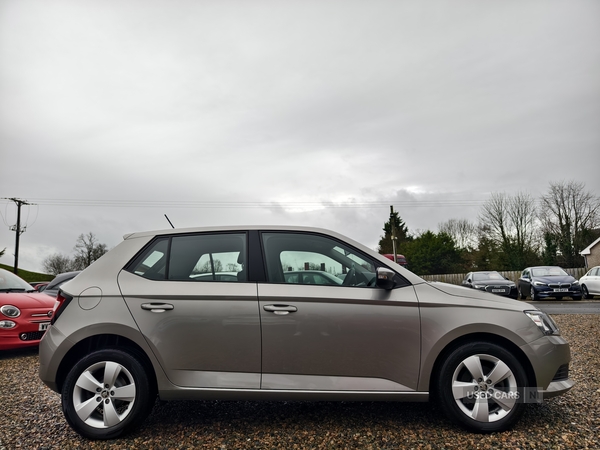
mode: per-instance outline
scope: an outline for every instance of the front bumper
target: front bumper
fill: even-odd
[[[30,324],[28,323],[24,324],[18,323],[16,327],[9,329],[0,329],[0,350],[5,350],[22,348],[35,346],[39,345],[40,340],[46,331],[39,331],[40,325],[39,323]]]
[[[544,390],[539,391],[541,395],[544,399],[555,397],[561,395],[565,393],[572,388],[576,384],[573,380],[569,378],[569,379],[551,382],[548,387]]]
[[[552,288],[536,287],[535,290],[536,295],[540,298],[551,298],[574,297],[581,297],[582,295],[581,290],[570,289],[567,291],[556,291]]]
[[[519,298],[518,297],[518,291],[516,286],[504,285],[489,285],[481,287],[475,289],[494,294],[494,295],[498,295],[515,299]]]
[[[550,398],[563,394],[573,387],[574,381],[569,378],[568,366],[571,360],[570,348],[569,345],[562,336],[551,335],[542,337],[521,347],[528,358],[534,371],[536,379],[536,385],[530,386],[529,389],[534,390],[542,394],[542,398]]]

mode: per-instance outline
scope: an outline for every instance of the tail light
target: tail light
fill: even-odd
[[[52,326],[61,314],[71,301],[73,297],[66,294],[61,290],[58,293],[56,301],[53,308],[53,312],[51,322]]]

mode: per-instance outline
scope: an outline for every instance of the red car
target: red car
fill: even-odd
[[[398,254],[396,254],[396,262],[401,265],[404,266],[408,265],[407,264],[407,261],[404,255]],[[393,261],[394,259],[393,254],[383,254],[383,256]]]
[[[36,292],[32,286],[16,275],[4,269],[0,269],[0,350],[5,350],[38,345],[41,338],[49,326],[54,307],[55,299],[42,293]]]

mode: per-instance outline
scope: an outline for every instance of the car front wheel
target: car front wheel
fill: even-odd
[[[523,396],[527,381],[524,369],[516,358],[502,347],[492,343],[481,342],[465,344],[451,352],[442,364],[436,388],[442,408],[448,417],[470,431],[487,433],[503,431],[511,427],[523,413],[525,405]]]
[[[586,285],[582,285],[582,288],[583,298],[588,299],[593,299],[593,295],[590,295],[588,289]]]
[[[116,349],[106,349],[96,351],[86,356],[76,363],[67,376],[62,391],[62,408],[66,419],[75,431],[88,439],[113,439],[139,426],[151,411],[155,398],[155,390],[149,379],[143,366],[132,354]]]
[[[530,296],[532,301],[537,301],[538,299],[538,297],[534,288],[532,287],[531,286]]]

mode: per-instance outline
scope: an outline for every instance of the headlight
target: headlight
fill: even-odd
[[[537,281],[535,281],[534,280],[533,285],[538,286],[546,286],[546,283],[541,282]]]
[[[20,316],[21,312],[18,308],[12,305],[2,305],[4,306],[0,307],[0,312],[6,316],[11,318],[15,318]]]
[[[523,312],[531,319],[544,335],[560,335],[560,331],[555,323],[548,315],[541,311],[537,310]]]
[[[472,286],[476,289],[485,290],[486,288],[486,286],[484,285],[479,285],[475,284]]]
[[[16,323],[10,320],[1,320],[0,323],[0,328],[6,329],[10,329],[15,327],[16,325]]]
[[[579,281],[574,281],[572,284],[572,286],[578,286],[579,285]]]

